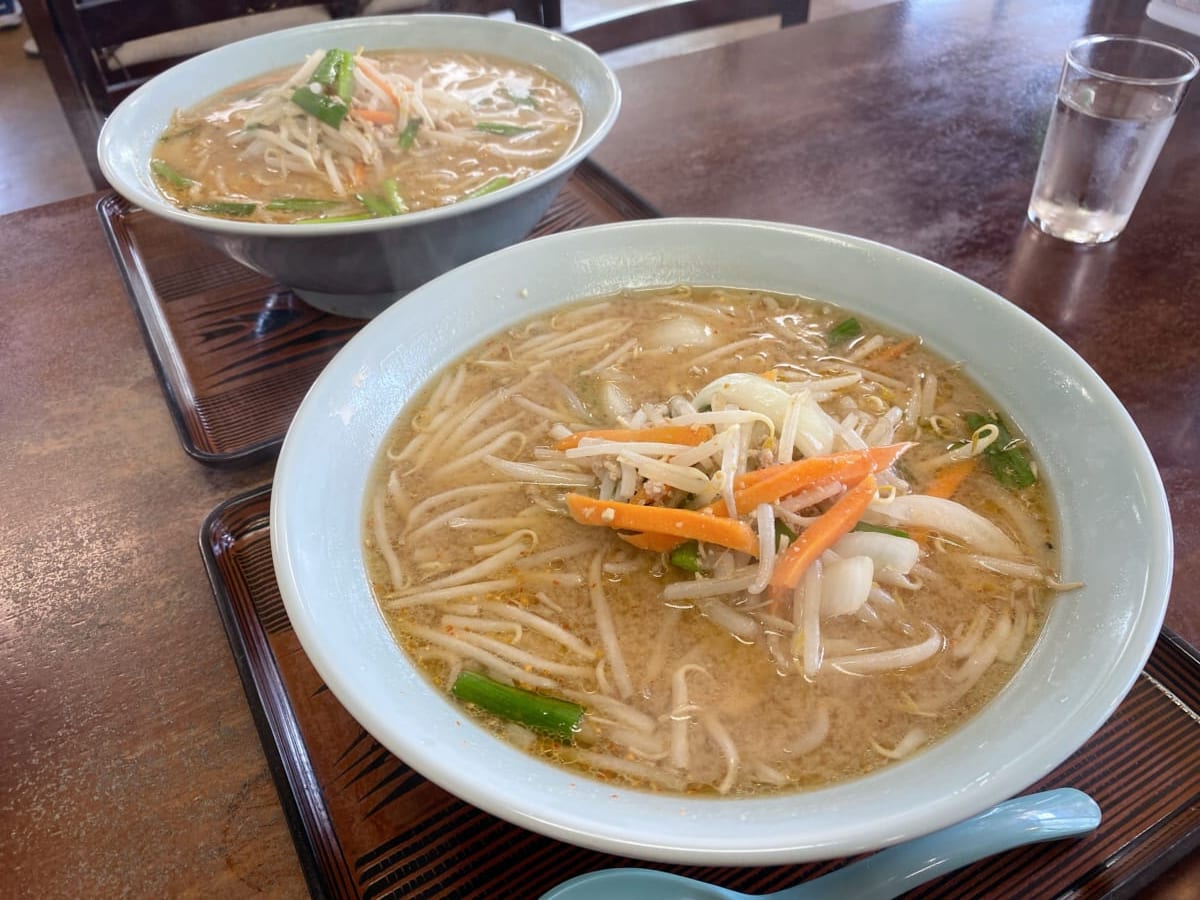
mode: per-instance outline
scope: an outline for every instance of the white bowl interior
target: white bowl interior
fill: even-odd
[[[945,826],[1015,794],[1062,762],[1102,724],[1133,684],[1161,627],[1170,585],[1172,549],[1169,513],[1157,469],[1141,436],[1120,402],[1086,363],[1037,321],[995,294],[937,265],[869,241],[797,227],[727,220],[659,220],[568,232],[517,245],[466,265],[424,286],[365,327],[327,367],[300,407],[280,455],[273,494],[272,537],[279,584],[293,625],[317,670],[345,706],[378,740],[417,770],[465,800],[525,827],[586,846],[649,859],[707,864],[768,864],[826,858],[872,849]],[[462,716],[411,667],[388,633],[365,580],[360,546],[366,473],[399,409],[444,365],[496,330],[539,311],[628,287],[675,283],[708,284],[774,290],[826,300],[922,338],[944,357],[959,359],[1030,439],[1058,507],[1065,579],[1086,581],[1085,588],[1059,596],[1037,647],[1012,682],[983,712],[947,740],[908,760],[864,778],[813,792],[750,800],[678,798],[621,789],[547,766],[497,741]]]
[[[572,87],[583,103],[584,120],[577,144],[553,165],[505,190],[470,201],[474,205],[491,204],[549,181],[587,156],[608,131],[618,112],[620,93],[615,76],[593,51],[577,42],[536,26],[477,16],[421,14],[351,18],[281,30],[235,42],[184,61],[152,79],[119,104],[102,128],[97,151],[102,171],[114,188],[130,201],[166,217],[206,230],[254,234],[294,234],[293,226],[232,221],[186,212],[166,201],[154,185],[149,165],[154,145],[176,109],[188,107],[241,80],[279,68],[298,66],[304,56],[316,49],[360,46],[369,50],[423,48],[466,50],[504,56],[538,66]],[[464,203],[387,219],[329,225],[306,226],[305,234],[318,234],[329,228],[350,231],[413,225],[454,214]]]

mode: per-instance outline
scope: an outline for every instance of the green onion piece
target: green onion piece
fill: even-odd
[[[699,545],[697,541],[689,540],[673,549],[670,553],[668,560],[673,566],[692,573],[697,573],[701,572],[699,557]]]
[[[794,543],[797,537],[797,533],[782,520],[777,518],[775,521],[776,537],[776,545],[778,546],[784,536],[788,538],[789,544]]]
[[[334,49],[327,52],[310,77],[310,81],[327,86],[333,86],[336,82],[344,51]]]
[[[410,149],[415,141],[418,130],[423,121],[418,117],[414,117],[409,119],[405,127],[399,137],[399,145],[401,149]]]
[[[464,199],[473,199],[484,196],[509,185],[513,184],[513,179],[507,176],[497,176],[478,188],[466,194]]]
[[[266,210],[277,211],[290,211],[294,212],[309,211],[320,211],[340,205],[340,201],[311,198],[285,197],[271,200],[265,206]]]
[[[389,208],[392,214],[402,214],[409,211],[407,205],[399,192],[399,188],[395,179],[388,179],[383,182],[382,188],[383,200]]]
[[[827,339],[831,346],[843,343],[857,337],[862,334],[862,326],[856,318],[850,317],[838,323],[828,332]]]
[[[852,531],[879,533],[902,537],[906,538],[911,536],[907,531],[900,529],[886,526],[876,525],[861,521],[853,527]]]
[[[337,129],[348,112],[350,108],[339,99],[314,92],[306,86],[302,86],[295,91],[290,99],[306,112],[312,115],[325,124]]]
[[[153,173],[161,179],[176,187],[185,188],[190,187],[197,182],[183,175],[160,159],[152,159],[150,164]]]
[[[515,95],[506,87],[502,87],[499,92],[507,99],[514,104],[520,106],[526,106],[535,109],[540,109],[539,105],[536,99],[528,94],[521,96]]]
[[[384,200],[373,194],[357,193],[354,197],[366,207],[373,217],[385,217],[393,215],[393,211]]]
[[[247,202],[213,202],[207,203],[188,205],[187,210],[215,215],[241,217],[250,216],[255,210],[258,204]]]
[[[197,130],[198,126],[194,126],[171,133],[162,135],[159,139],[159,143],[164,143],[193,133]]]
[[[537,130],[533,127],[526,127],[496,122],[477,122],[473,128],[477,131],[505,136],[512,136]]]
[[[303,224],[307,225],[324,224],[359,221],[377,218],[369,212],[336,216],[308,218],[295,220],[294,224]]]
[[[998,437],[984,452],[993,476],[1003,485],[1011,489],[1020,489],[1028,487],[1036,483],[1037,477],[1030,464],[1028,456],[1006,427],[999,417],[990,417],[975,413],[967,413],[965,417],[972,434],[987,425],[995,425],[998,430]]]
[[[349,105],[353,93],[355,61],[353,54],[343,50],[338,52],[342,58],[337,70],[335,82],[333,86],[336,94],[345,104]]]
[[[478,673],[463,669],[450,689],[456,697],[501,717],[546,733],[564,742],[571,742],[579,729],[584,715],[584,708],[576,703],[500,683]]]
[[[316,83],[328,89],[348,106],[353,92],[355,62],[353,54],[345,50],[334,49],[327,52],[310,77],[310,83]]]

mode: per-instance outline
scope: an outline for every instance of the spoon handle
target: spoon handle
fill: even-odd
[[[769,895],[780,900],[809,900],[816,897],[854,897],[860,900],[893,898],[930,880],[995,853],[1032,843],[1079,835],[1092,831],[1100,824],[1100,808],[1088,795],[1071,788],[1062,788],[1041,793],[1017,797],[956,825],[885,849],[812,882]]]

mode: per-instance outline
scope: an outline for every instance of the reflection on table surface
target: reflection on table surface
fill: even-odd
[[[0,218],[5,322],[0,333],[6,375],[0,382],[0,500],[4,513],[1,669],[4,674],[3,806],[10,832],[5,881],[20,897],[115,893],[297,896],[305,886],[196,547],[198,524],[217,503],[271,479],[270,462],[230,472],[205,468],[184,455],[97,218],[93,194]],[[1092,30],[1144,33],[1200,50],[1200,39],[1144,19],[1142,2],[915,0],[802,26],[620,72],[626,102],[616,129],[594,158],[664,213],[774,219],[858,234],[928,257],[983,283],[1029,311],[1071,344],[1112,386],[1144,433],[1161,470],[1174,516],[1176,572],[1167,624],[1195,646],[1200,640],[1200,308],[1200,172],[1193,149],[1200,140],[1200,101],[1189,97],[1125,234],[1112,245],[1083,249],[1046,238],[1026,225],[1024,215],[1064,44]],[[1200,891],[1200,863],[1189,860],[1155,883],[1149,895],[1184,897]]]

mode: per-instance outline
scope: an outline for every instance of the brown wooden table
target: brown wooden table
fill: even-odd
[[[184,455],[96,214],[97,196],[86,196],[0,218],[0,523],[0,896],[302,896],[305,886],[196,546],[199,522],[217,503],[271,479],[270,463],[223,473]],[[1128,406],[1160,464],[1174,519],[1177,566],[1167,626],[1200,645],[1200,157],[1200,98],[1190,98],[1126,234],[1112,245],[1086,250],[1041,238],[1022,222],[1063,46],[1087,31],[1143,31],[1200,49],[1200,41],[1142,20],[1142,2],[1087,4],[1036,0],[926,0],[828,20],[620,73],[626,96],[621,121],[596,158],[666,213],[777,219],[857,233],[927,256],[982,282],[1037,315],[1089,360]],[[1151,887],[1153,897],[1200,895],[1200,861],[1185,861]]]

